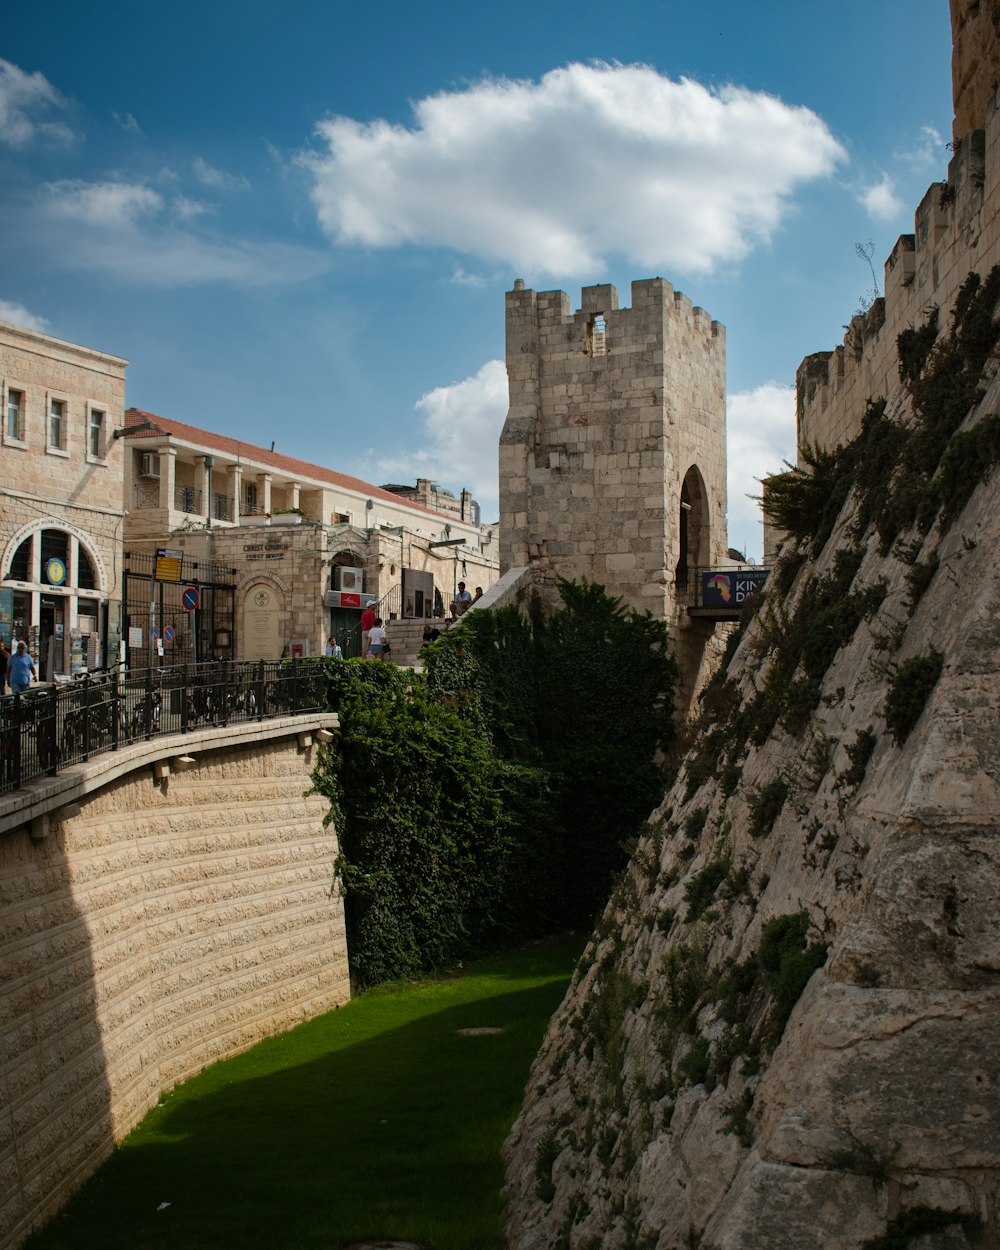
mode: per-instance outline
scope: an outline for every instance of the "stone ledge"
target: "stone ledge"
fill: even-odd
[[[336,712],[314,712],[225,726],[213,726],[185,733],[159,736],[148,741],[138,742],[98,756],[85,763],[69,766],[56,775],[39,778],[14,791],[0,797],[0,835],[75,802],[135,770],[179,755],[233,748],[272,741],[322,728],[335,731],[340,725]]]

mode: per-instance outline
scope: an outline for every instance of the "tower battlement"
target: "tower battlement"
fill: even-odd
[[[987,110],[985,130],[972,130],[955,143],[946,181],[931,184],[915,212],[913,233],[901,235],[884,264],[884,295],[865,313],[852,316],[842,342],[834,349],[809,355],[799,365],[796,377],[799,454],[808,445],[831,447],[848,442],[859,433],[867,399],[888,395],[898,380],[897,338],[904,330],[923,324],[931,307],[940,309],[940,324],[944,325],[959,289],[971,270],[985,276],[1000,259],[1000,115],[995,100]]]

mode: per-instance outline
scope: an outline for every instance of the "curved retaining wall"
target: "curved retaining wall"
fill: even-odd
[[[332,877],[338,842],[322,796],[307,794],[314,750],[298,734],[336,718],[312,715],[309,719],[189,736],[172,746],[194,756],[195,766],[155,783],[151,758],[170,759],[169,739],[135,748],[131,762],[122,752],[57,779],[63,801],[44,824],[23,824],[0,834],[0,1249],[10,1250],[53,1214],[167,1088],[264,1037],[347,1001],[349,990],[343,904]],[[33,810],[47,805],[40,791]]]

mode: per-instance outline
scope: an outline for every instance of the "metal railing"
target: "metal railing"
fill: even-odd
[[[17,789],[28,782],[128,744],[165,735],[323,709],[325,705],[325,668],[322,660],[235,662],[219,661],[126,673],[110,672],[87,675],[68,686],[36,688],[25,693],[0,697],[0,793]]]
[[[174,504],[175,509],[189,514],[202,515],[202,492],[197,488],[185,485],[177,485],[174,492],[175,496]]]

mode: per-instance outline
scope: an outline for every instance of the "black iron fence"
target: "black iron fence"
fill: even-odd
[[[11,791],[40,776],[56,774],[59,769],[131,743],[164,735],[323,709],[325,705],[324,662],[308,659],[284,661],[216,662],[148,670],[87,675],[68,686],[35,688],[25,693],[0,697],[0,792]]]

